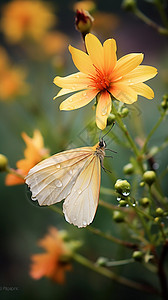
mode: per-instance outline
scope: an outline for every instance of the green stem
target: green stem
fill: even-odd
[[[154,1],[154,3],[161,17],[163,23],[166,28],[168,28],[168,21],[167,16],[164,9],[162,3],[161,5],[161,1],[157,0],[159,1]]]
[[[48,206],[48,208],[57,213],[63,216],[63,212],[62,211],[59,207],[52,205],[53,206]]]
[[[24,176],[20,174],[15,170],[11,168],[9,168],[7,167],[5,171],[11,174],[15,175],[20,178],[24,180],[26,178]]]
[[[80,264],[102,275],[123,285],[142,291],[143,291],[154,294],[159,294],[159,292],[152,287],[148,285],[144,285],[133,281],[126,278],[118,275],[104,267],[98,265],[92,262],[86,258],[78,254],[74,253],[73,255],[73,259]]]
[[[115,206],[117,205],[112,205],[112,204],[99,199],[99,205],[101,205],[101,206],[111,210],[113,210],[111,211],[116,210],[127,211],[127,208],[123,207]]]
[[[122,121],[121,117],[119,116],[114,104],[113,103],[113,107],[112,110],[116,117],[116,120],[120,128],[123,132],[127,139],[133,151],[137,158],[138,156],[139,158],[139,152],[132,138],[127,130],[127,129],[123,122]]]
[[[166,114],[166,110],[164,113],[162,113],[159,119],[148,135],[142,148],[140,153],[142,154],[146,152],[147,145],[150,139],[157,129],[163,120]]]
[[[168,35],[168,30],[165,28],[161,26],[160,26],[152,20],[149,18],[137,8],[134,10],[134,14],[141,20],[149,26],[153,28],[158,32],[161,34],[166,35]]]
[[[131,249],[135,249],[134,250],[138,248],[139,247],[135,244],[136,243],[126,242],[115,237],[109,234],[105,233],[98,229],[91,226],[87,227],[88,230],[93,233],[106,239],[115,243],[126,247]]]

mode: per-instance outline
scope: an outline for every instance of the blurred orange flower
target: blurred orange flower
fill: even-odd
[[[17,172],[20,177],[14,174],[8,174],[5,179],[5,184],[9,186],[9,185],[13,185],[22,184],[24,183],[24,179],[23,179],[27,174],[29,170],[39,162],[45,158],[49,156],[49,150],[44,148],[44,145],[43,138],[39,130],[34,130],[33,138],[30,138],[26,133],[22,132],[22,137],[26,145],[26,149],[24,150],[24,154],[25,158],[21,160],[20,160],[16,163],[17,169],[14,171]]]
[[[48,55],[54,55],[59,54],[64,51],[67,45],[68,41],[68,37],[64,34],[58,31],[51,31],[53,32],[48,32],[43,38],[41,42],[41,44],[45,53]]]
[[[75,11],[76,13],[76,10],[85,10],[90,12],[96,8],[96,5],[94,1],[79,1],[77,2],[73,5],[74,12]]]
[[[51,11],[51,9],[48,4],[41,1],[29,1],[27,0],[23,1],[17,0],[13,0],[15,1],[10,2],[3,7],[2,13],[1,28],[9,42],[16,43],[23,39],[23,38],[28,37],[36,41],[40,40],[49,28],[50,28],[54,25],[56,21],[56,17]]]
[[[13,68],[4,69],[4,72],[1,72],[0,75],[0,100],[4,101],[9,100],[15,100],[13,99],[17,96],[28,94],[27,93],[29,90],[28,84],[25,81],[26,73],[22,69],[17,67],[13,67]]]
[[[65,281],[65,271],[69,271],[73,268],[69,262],[62,261],[61,258],[69,255],[70,251],[65,243],[61,234],[56,228],[52,227],[49,230],[49,234],[39,241],[38,244],[41,247],[46,250],[46,253],[43,253],[32,255],[31,259],[32,263],[30,271],[30,275],[32,278],[37,280],[44,276],[45,276],[57,282],[58,283],[63,284]]]
[[[70,93],[77,92],[61,103],[60,110],[72,110],[77,109],[86,105],[92,101],[97,95],[96,122],[97,126],[102,130],[106,127],[108,117],[112,108],[111,100],[115,99],[127,104],[131,104],[137,101],[137,96],[141,95],[149,99],[154,98],[154,93],[152,89],[142,82],[154,77],[157,73],[157,69],[153,67],[149,66],[140,65],[143,59],[143,53],[134,53],[126,55],[117,60],[116,51],[116,43],[114,39],[107,39],[102,46],[97,37],[90,33],[85,36],[85,42],[88,54],[87,54],[69,45],[69,50],[71,53],[74,63],[80,72],[62,78],[58,76],[53,80],[55,84],[62,88],[54,99],[60,96]]]

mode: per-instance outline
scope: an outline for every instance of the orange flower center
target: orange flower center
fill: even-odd
[[[109,87],[110,89],[111,83],[110,76],[105,74],[103,74],[103,72],[99,70],[96,66],[94,66],[96,70],[96,74],[94,75],[90,75],[89,77],[91,81],[91,82],[90,86],[96,88],[99,92],[104,91],[108,91]]]

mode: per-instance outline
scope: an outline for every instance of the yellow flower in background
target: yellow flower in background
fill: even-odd
[[[50,55],[55,55],[60,54],[64,51],[66,47],[68,42],[68,38],[65,34],[58,31],[47,32],[46,34],[41,41],[41,45],[45,53],[45,54]]]
[[[70,271],[72,268],[70,263],[60,260],[64,256],[69,255],[69,250],[65,243],[61,234],[56,228],[52,227],[49,231],[49,234],[39,241],[38,244],[41,247],[46,250],[46,252],[33,255],[31,256],[32,263],[30,271],[30,275],[32,278],[37,280],[44,276],[49,278],[57,282],[58,283],[63,284],[65,281],[65,273],[66,271]]]
[[[49,28],[50,28],[55,24],[56,18],[52,12],[50,7],[45,3],[41,1],[24,1],[16,0],[11,2],[10,2],[3,7],[2,12],[1,29],[10,43],[16,43],[23,39],[23,38],[28,37],[36,41],[40,40]]]
[[[13,174],[9,174],[6,176],[5,183],[7,186],[12,185],[23,184],[25,179],[21,178],[24,177],[28,174],[29,170],[39,162],[45,158],[49,155],[49,150],[45,148],[44,147],[44,143],[43,138],[39,130],[34,130],[34,133],[32,138],[30,138],[27,134],[23,132],[21,135],[26,145],[26,149],[24,151],[24,159],[19,160],[16,164],[17,169],[15,171],[22,177]]]
[[[69,45],[69,50],[72,56],[73,62],[80,72],[68,76],[63,78],[58,76],[54,78],[54,83],[62,88],[54,99],[60,96],[73,92],[77,92],[61,103],[60,110],[72,110],[77,109],[86,105],[92,101],[97,95],[96,122],[97,126],[102,130],[106,127],[107,119],[112,107],[111,98],[114,98],[126,104],[131,104],[137,101],[137,96],[140,95],[150,99],[154,98],[154,93],[152,89],[142,82],[154,77],[157,73],[157,69],[150,66],[140,65],[143,59],[143,53],[134,53],[126,55],[117,60],[116,51],[116,43],[114,39],[107,39],[102,46],[97,37],[90,33],[86,35],[85,41],[87,52],[88,54]]]
[[[85,10],[86,10],[90,12],[91,11],[95,9],[96,9],[96,5],[94,1],[79,1],[75,3],[74,2],[73,9],[76,13],[76,10],[82,10],[80,9]]]
[[[16,67],[12,67],[14,68],[9,68],[3,71],[0,75],[0,99],[1,101],[12,100],[17,96],[24,95],[28,93],[29,89],[28,85],[25,81],[26,74],[23,69]]]

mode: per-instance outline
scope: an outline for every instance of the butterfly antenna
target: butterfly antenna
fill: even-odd
[[[113,123],[110,129],[109,129],[105,135],[103,135],[101,139],[104,139],[105,136],[109,134],[109,133],[112,129],[115,124],[115,122],[113,122]]]

